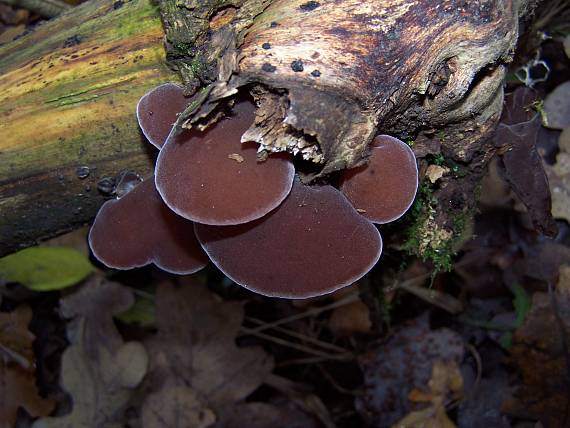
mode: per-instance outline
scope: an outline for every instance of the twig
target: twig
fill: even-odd
[[[475,381],[475,387],[476,387],[480,384],[482,376],[483,369],[481,356],[480,355],[475,347],[471,344],[467,344],[466,346],[468,350],[469,350],[475,361],[476,365],[477,373]]]
[[[280,338],[275,337],[265,333],[259,332],[254,329],[245,328],[241,326],[240,331],[246,334],[255,336],[278,344],[287,347],[299,350],[303,352],[324,358],[330,360],[336,360],[347,361],[353,359],[353,354],[331,354],[320,351],[307,346],[288,341]]]
[[[32,367],[32,366],[27,358],[13,350],[5,346],[0,343],[0,351],[4,352],[5,354],[24,369],[29,371]]]
[[[341,386],[333,377],[325,368],[318,364],[318,368],[323,375],[336,390],[343,394],[354,396],[359,396],[363,394],[362,390],[355,390],[357,391],[350,390]]]
[[[0,3],[8,4],[18,8],[25,9],[42,16],[46,18],[53,18],[72,8],[72,6],[60,0],[0,0]]]
[[[265,380],[265,383],[285,395],[297,405],[301,409],[307,413],[312,413],[319,419],[326,428],[335,428],[336,426],[330,415],[328,410],[319,398],[313,394],[304,392],[298,390],[298,385],[286,378],[271,373]]]
[[[281,363],[276,363],[276,368],[280,368],[297,365],[310,365],[319,363],[324,361],[328,361],[329,359],[330,358],[318,357],[307,357],[305,358],[300,358],[288,360]]]
[[[315,308],[310,309],[302,313],[296,314],[264,325],[251,330],[254,332],[260,332],[274,327],[283,324],[289,323],[297,320],[316,315],[326,311],[358,301],[359,297],[357,292],[354,292],[335,302],[321,307]]]
[[[351,351],[347,349],[341,347],[318,339],[310,336],[299,333],[293,330],[277,326],[273,326],[272,329],[276,331],[290,336],[313,344],[325,349],[337,352],[346,353],[351,353]],[[265,325],[266,323],[261,320],[254,318],[250,317],[246,317],[246,320],[254,323],[258,325]]]
[[[414,285],[416,283],[424,280],[431,276],[431,273],[426,273],[402,282],[394,284],[394,287],[402,289],[416,296],[429,303],[439,307],[453,314],[459,313],[463,311],[463,306],[461,302],[448,294],[432,289],[428,289]]]
[[[477,327],[489,330],[494,330],[504,332],[511,332],[517,328],[514,324],[510,325],[504,325],[496,323],[489,321],[483,321],[467,317],[468,316],[460,316],[455,319],[462,323],[470,326]]]
[[[547,26],[555,17],[558,18],[562,15],[565,10],[569,8],[566,0],[560,0],[549,3],[550,5],[543,9],[541,13],[537,18],[533,24],[533,27],[535,31],[541,30]]]

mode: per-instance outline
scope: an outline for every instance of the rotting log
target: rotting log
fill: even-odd
[[[31,33],[0,48],[0,254],[5,254],[35,241],[85,224],[90,221],[106,196],[97,189],[99,181],[108,188],[110,180],[125,169],[145,175],[153,169],[153,153],[141,137],[135,117],[135,105],[142,94],[157,83],[179,79],[165,64],[164,36],[158,8],[147,0],[120,1],[102,0],[83,4],[62,16],[41,26]]]
[[[219,103],[246,87],[259,103],[256,122],[244,137],[259,142],[269,151],[297,151],[321,165],[313,178],[366,161],[367,144],[378,131],[413,142],[417,157],[442,154],[454,164],[454,173],[442,179],[420,229],[432,233],[431,242],[417,243],[438,252],[436,241],[448,246],[455,232],[454,219],[474,208],[474,192],[483,166],[495,149],[486,143],[500,116],[504,75],[518,36],[518,21],[531,8],[526,0],[490,0],[470,1],[448,0],[210,0],[181,2],[164,0],[160,4],[166,32],[168,62],[176,67],[189,94],[194,94],[190,108],[182,114],[178,125],[186,126],[209,117]],[[92,1],[0,49],[0,211],[0,254],[90,220],[103,198],[96,190],[99,179],[129,168],[142,174],[150,172],[152,156],[145,150],[134,121],[133,109],[142,92],[157,83],[176,78],[165,66],[162,42],[164,34],[157,9],[144,0]],[[86,165],[94,172],[81,181],[75,170]]]

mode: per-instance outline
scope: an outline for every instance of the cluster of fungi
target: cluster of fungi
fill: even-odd
[[[254,121],[255,105],[249,100],[236,101],[228,115],[202,131],[195,129],[178,131],[173,126],[179,112],[185,108],[187,101],[180,86],[169,83],[157,87],[142,98],[137,107],[138,123],[147,139],[160,150],[154,176],[145,179],[122,197],[108,201],[101,208],[90,231],[89,242],[95,257],[110,268],[129,269],[153,263],[163,270],[177,274],[191,274],[205,267],[210,259],[230,280],[262,295],[291,298],[305,298],[326,294],[353,283],[367,273],[378,262],[382,249],[382,239],[375,225],[391,222],[402,216],[412,204],[418,185],[418,172],[414,154],[404,142],[386,135],[377,136],[372,142],[365,165],[342,171],[334,184],[304,184],[296,172],[292,154],[275,152],[261,157],[256,143],[241,142],[241,137]]]

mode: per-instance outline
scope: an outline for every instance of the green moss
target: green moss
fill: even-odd
[[[129,18],[121,20],[115,27],[112,27],[115,36],[119,38],[126,38],[138,33],[145,33],[150,28],[156,26],[159,13],[158,6],[149,2],[140,2],[136,7],[125,12],[129,14]]]
[[[439,154],[435,155],[434,160],[433,158],[433,163],[436,165],[441,166],[445,163],[445,159],[442,153]]]
[[[452,213],[451,230],[442,227],[435,221],[439,203],[434,195],[434,189],[432,183],[425,181],[419,188],[417,197],[410,214],[411,224],[407,230],[407,238],[402,248],[411,255],[420,257],[423,261],[433,263],[433,276],[440,272],[451,271],[453,259],[456,254],[456,244],[461,241],[466,224],[466,216],[464,212]]]
[[[544,126],[548,126],[548,117],[546,112],[544,108],[544,101],[542,100],[538,100],[533,103],[531,107],[540,115],[542,123]]]

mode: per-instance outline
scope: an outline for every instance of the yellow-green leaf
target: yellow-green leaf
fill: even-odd
[[[83,280],[93,271],[93,267],[83,254],[71,248],[59,247],[32,247],[0,259],[0,279],[4,282],[14,282],[19,283],[35,291],[46,291],[62,289],[76,284]]]
[[[144,327],[151,326],[156,323],[156,319],[155,312],[156,310],[154,301],[146,297],[137,297],[134,304],[130,308],[116,316],[117,319],[125,323],[137,323]]]

